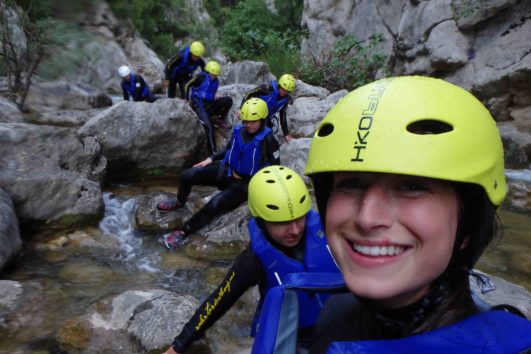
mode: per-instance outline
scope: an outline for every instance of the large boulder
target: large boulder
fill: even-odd
[[[11,198],[7,192],[0,187],[0,264],[0,272],[1,272],[5,264],[22,249],[22,242],[19,231],[18,221]]]
[[[164,98],[152,103],[123,101],[102,112],[88,121],[79,131],[83,136],[94,136],[100,141],[103,152],[109,162],[109,166],[111,170],[121,166],[128,166],[146,170],[158,168],[170,168],[178,171],[196,161],[206,147],[204,140],[204,131],[195,113],[186,102],[180,99],[172,99]]]
[[[61,218],[66,222],[86,217],[94,217],[100,214],[103,209],[100,186],[100,179],[105,171],[106,160],[100,153],[100,144],[93,137],[81,137],[74,129],[18,123],[0,124],[0,186],[10,194],[20,221],[36,220],[51,221]]]
[[[22,122],[23,121],[21,113],[17,106],[13,102],[2,97],[0,97],[0,123]]]
[[[111,105],[112,101],[110,97],[102,91],[93,87],[87,85],[62,81],[57,81],[53,82],[46,82],[36,83],[30,86],[25,104],[30,110],[38,112],[43,112],[70,109],[76,110],[83,110],[102,107],[106,107]]]
[[[262,84],[267,84],[276,77],[270,72],[268,63],[251,61],[245,60],[247,61],[242,61],[223,65],[222,70],[223,74],[220,81],[220,85],[239,84],[251,84],[256,86]]]

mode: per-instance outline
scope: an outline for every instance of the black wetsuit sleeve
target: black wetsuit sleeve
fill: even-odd
[[[251,98],[258,97],[270,94],[272,92],[272,88],[271,85],[265,85],[265,84],[259,86],[252,90],[246,93],[246,94],[242,100],[240,107],[240,109],[244,102]]]
[[[183,52],[179,52],[168,62],[165,68],[165,79],[170,81],[170,77],[172,72],[177,65],[183,61],[184,54]]]
[[[122,79],[121,86],[121,87],[123,95],[123,99],[127,101],[129,100],[129,95],[125,87],[124,82]]]
[[[185,95],[186,99],[190,99],[189,92],[192,86],[193,87],[198,87],[203,81],[204,80],[204,76],[200,74],[196,74],[192,79],[188,81],[185,87]]]
[[[269,164],[270,165],[278,165],[280,164],[280,160],[279,145],[272,132],[271,134],[268,134],[264,141],[265,147],[265,157]]]
[[[265,280],[265,275],[261,264],[257,256],[248,248],[237,257],[233,265],[223,280],[215,290],[205,300],[172,343],[172,347],[176,352],[181,353],[185,351],[193,342],[201,338],[202,334],[230,309],[243,293],[249,288],[258,284],[263,284]]]
[[[287,117],[286,111],[287,109],[287,105],[284,105],[279,112],[280,122],[281,128],[284,135],[284,136],[289,135],[289,131]]]
[[[134,101],[140,101],[143,99],[142,94],[142,93],[144,89],[147,85],[144,79],[139,75],[137,75],[137,86],[135,89],[135,94]]]
[[[205,70],[205,62],[202,58],[200,59],[199,60],[199,65],[202,71],[204,72]]]

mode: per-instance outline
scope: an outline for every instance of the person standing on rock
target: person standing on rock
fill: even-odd
[[[185,97],[190,100],[191,106],[197,114],[201,123],[205,129],[207,141],[207,148],[210,155],[214,154],[217,150],[214,125],[224,129],[230,129],[232,126],[225,122],[226,117],[233,103],[230,97],[217,95],[219,83],[218,77],[221,71],[221,66],[216,61],[209,61],[205,67],[205,71],[198,74],[191,79],[186,85],[185,91],[186,91]]]
[[[124,100],[129,101],[131,97],[134,102],[140,101],[153,102],[157,100],[157,97],[152,94],[148,86],[143,78],[139,75],[131,71],[128,66],[120,66],[118,70],[118,75],[122,78],[121,85]]]
[[[157,204],[157,209],[162,212],[167,212],[183,208],[194,184],[195,185],[217,186],[221,191],[210,199],[208,203],[191,218],[182,225],[181,229],[173,232],[165,237],[165,246],[171,249],[180,247],[184,239],[207,224],[215,218],[236,208],[247,200],[247,188],[249,181],[254,174],[264,166],[280,164],[279,146],[270,129],[264,125],[267,114],[267,105],[263,100],[255,98],[247,101],[240,110],[240,117],[243,123],[234,127],[232,136],[225,150],[219,152],[196,164],[182,173],[180,178],[177,198],[164,201]]]
[[[267,119],[267,126],[273,129],[273,119],[278,121],[283,133],[285,141],[288,142],[292,140],[292,137],[289,133],[288,121],[286,112],[288,104],[292,104],[293,100],[291,93],[293,93],[296,87],[296,80],[291,74],[283,74],[278,81],[273,80],[270,84],[261,85],[250,91],[243,98],[242,103],[253,97],[257,97],[262,99],[267,103],[269,112]],[[279,118],[275,117],[278,112]]]
[[[168,98],[176,98],[176,89],[178,83],[180,92],[180,98],[185,98],[185,85],[191,78],[194,72],[200,67],[203,72],[205,68],[205,63],[202,57],[204,55],[205,49],[204,45],[198,41],[194,41],[188,46],[179,51],[167,64],[165,68],[165,77],[164,86],[168,88]]]
[[[221,283],[205,300],[172,343],[166,354],[182,353],[232,307],[237,300],[251,287],[258,285],[262,296],[272,287],[281,284],[286,275],[295,272],[340,272],[330,254],[318,213],[311,209],[311,198],[301,177],[295,171],[283,166],[268,166],[256,173],[249,182],[249,209],[252,216],[248,224],[250,239],[250,246],[237,256],[232,266]],[[299,319],[299,342],[304,343],[328,295],[309,296],[302,291],[297,294],[300,307],[304,309]],[[262,301],[260,301],[255,315],[255,324],[260,313]],[[253,326],[251,335],[260,330]]]

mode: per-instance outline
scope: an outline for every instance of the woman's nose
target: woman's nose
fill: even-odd
[[[391,226],[393,219],[393,209],[394,211],[393,199],[385,186],[377,183],[369,186],[365,191],[359,201],[360,205],[359,204],[357,215],[355,215],[355,219],[358,226],[363,230],[369,231],[379,228],[385,228]]]

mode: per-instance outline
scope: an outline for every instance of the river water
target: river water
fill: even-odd
[[[29,301],[17,315],[16,325],[0,336],[0,353],[61,353],[55,338],[57,332],[67,320],[87,312],[89,306],[106,297],[143,286],[151,288],[163,288],[182,294],[191,294],[202,299],[212,290],[212,286],[220,280],[229,265],[228,261],[210,262],[189,259],[188,267],[172,266],[171,258],[179,258],[182,265],[184,256],[166,252],[162,247],[159,234],[147,234],[135,230],[134,225],[135,200],[128,188],[118,188],[104,194],[105,214],[98,227],[74,231],[67,234],[54,233],[38,235],[38,240],[26,243],[22,256],[12,270],[2,275],[2,279],[22,282]],[[497,275],[531,290],[531,243],[530,239],[531,215],[502,209],[500,213],[505,232],[503,240],[480,260],[478,268],[488,273]],[[246,336],[249,329],[247,323],[233,330],[240,336]],[[250,322],[252,315],[250,310],[248,316]]]

